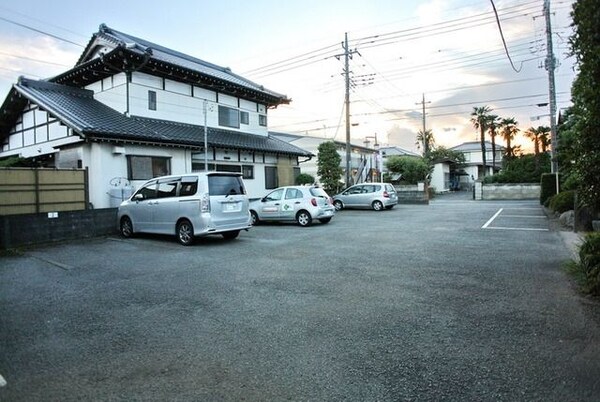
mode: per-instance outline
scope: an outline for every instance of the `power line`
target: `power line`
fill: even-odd
[[[521,62],[521,65],[519,69],[516,68],[510,55],[508,49],[504,36],[502,28],[496,7],[493,1],[494,0],[490,0],[491,3],[493,8],[498,27],[504,47],[507,56],[514,71],[518,73],[522,70],[523,62]]]
[[[23,59],[24,60],[36,62],[50,65],[54,65],[62,67],[66,67],[68,68],[71,66],[63,64],[52,62],[44,60],[36,59],[18,55],[13,54],[0,51],[0,54],[3,55],[15,58]]]
[[[67,39],[58,36],[38,29],[9,19],[8,18],[0,17],[0,20],[25,28],[44,35],[49,36],[58,40],[78,46],[84,48],[85,46]]]

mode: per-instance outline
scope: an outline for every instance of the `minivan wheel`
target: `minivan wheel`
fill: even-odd
[[[303,227],[310,226],[312,222],[312,218],[310,214],[306,211],[303,210],[297,213],[296,219],[298,224]]]
[[[340,201],[339,200],[335,200],[333,203],[334,206],[337,211],[341,210],[343,207],[343,203]]]
[[[375,200],[374,202],[373,200],[372,206],[373,210],[378,211],[379,211],[383,210],[384,207],[381,201]]]
[[[255,211],[251,210],[250,212],[251,216],[251,223],[253,226],[258,224],[259,223],[259,219],[258,215]]]
[[[123,237],[126,238],[132,237],[133,233],[133,226],[130,218],[128,217],[124,217],[121,219],[120,228],[120,232]]]
[[[185,246],[191,245],[194,240],[194,234],[193,225],[187,220],[181,220],[177,225],[176,232],[179,243]]]
[[[227,240],[232,240],[238,237],[240,231],[238,230],[234,231],[230,231],[222,233],[223,238]]]

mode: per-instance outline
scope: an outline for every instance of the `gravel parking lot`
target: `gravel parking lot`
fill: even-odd
[[[599,306],[577,294],[561,266],[570,256],[558,233],[552,230],[536,201],[478,202],[442,196],[428,206],[400,205],[386,212],[340,210],[329,224],[302,228],[288,224],[259,225],[231,242],[218,237],[202,239],[190,247],[182,247],[171,237],[142,236],[131,239],[101,238],[25,250],[22,255],[0,257],[0,374],[7,382],[0,390],[0,401],[97,400],[338,400],[361,401],[414,400],[597,401],[600,394],[600,330],[595,314]]]

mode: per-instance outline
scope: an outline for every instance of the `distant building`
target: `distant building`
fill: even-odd
[[[450,150],[462,152],[465,157],[464,173],[472,180],[477,180],[483,178],[483,174],[484,170],[481,145],[480,141],[473,141],[471,142],[466,142],[450,148]],[[495,145],[496,150],[495,165],[493,163],[492,145],[490,141],[485,141],[486,157],[485,175],[492,175],[499,171],[503,165],[504,147],[498,144]]]
[[[377,181],[381,179],[381,163],[378,149],[361,146],[355,144],[351,144],[351,159],[350,157],[351,178],[352,182],[346,185],[346,186],[358,183]],[[314,155],[312,159],[300,160],[301,172],[309,174],[318,179],[317,171],[318,169],[318,148],[321,143],[333,140],[322,137],[306,136],[294,134],[277,132],[269,132],[270,136],[285,141]],[[336,145],[341,161],[340,165],[344,171],[340,181],[345,182],[346,156],[346,143],[341,141],[333,141]]]

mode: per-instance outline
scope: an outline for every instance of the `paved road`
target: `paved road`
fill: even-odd
[[[600,395],[600,328],[592,310],[599,308],[577,295],[560,266],[570,256],[558,233],[548,230],[548,222],[536,202],[476,202],[453,197],[441,197],[428,206],[400,206],[390,211],[340,211],[330,224],[302,228],[291,225],[261,225],[230,242],[209,237],[186,249],[167,237],[110,238],[68,243],[29,250],[21,256],[0,258],[0,373],[8,383],[0,389],[0,401],[97,400],[344,400],[355,401],[422,400],[593,401]]]

